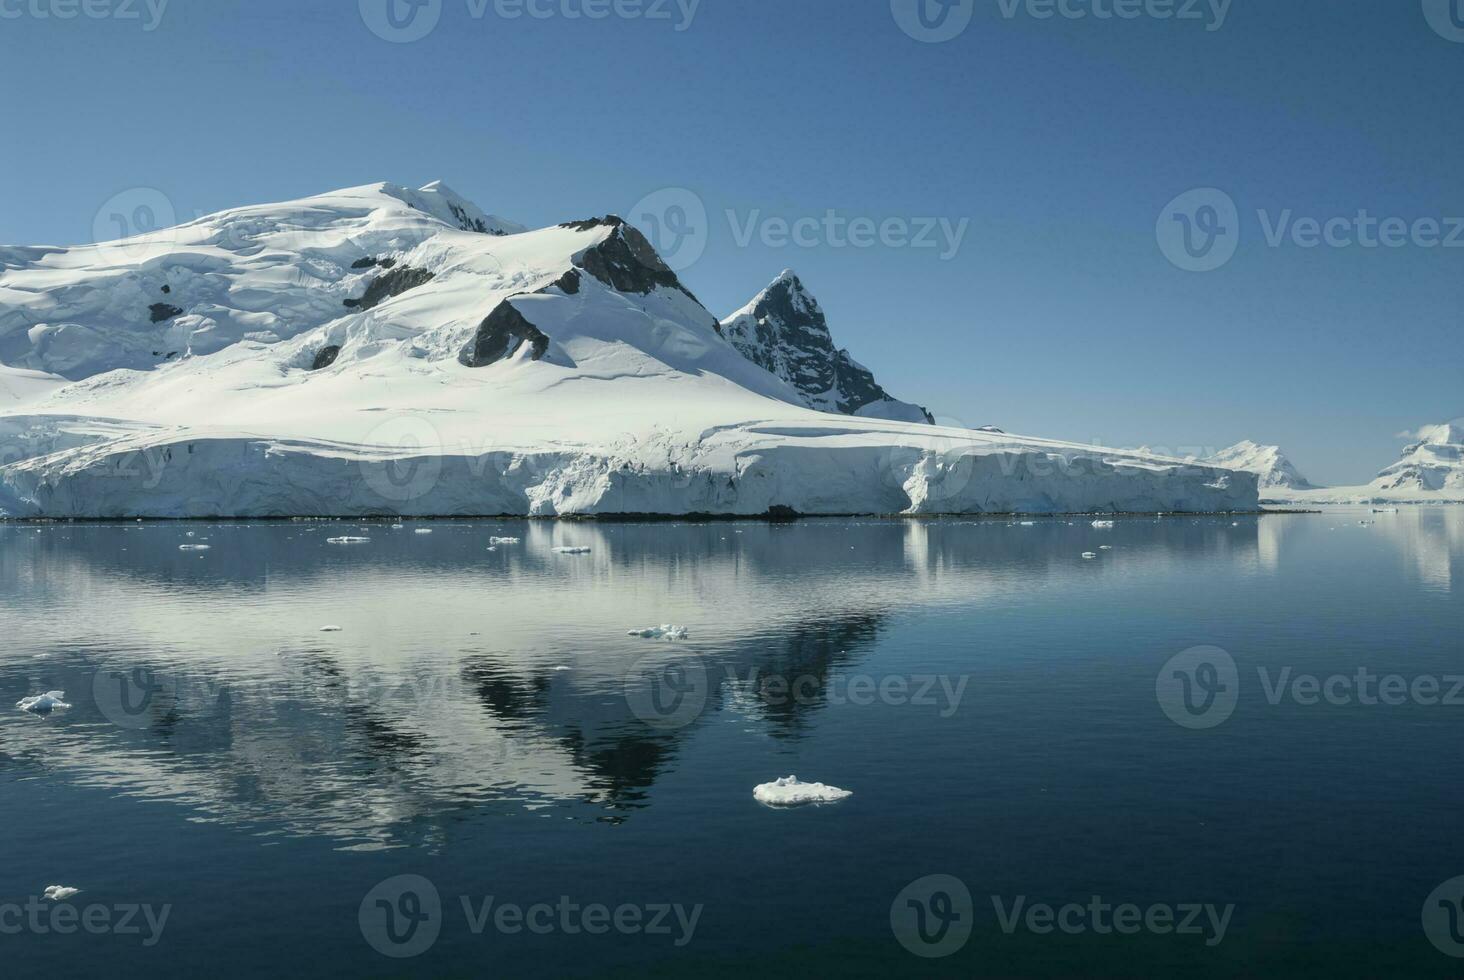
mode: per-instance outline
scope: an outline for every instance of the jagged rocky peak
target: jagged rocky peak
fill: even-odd
[[[1208,465],[1254,473],[1258,476],[1258,484],[1261,489],[1278,488],[1302,490],[1313,489],[1314,485],[1302,475],[1277,446],[1260,445],[1248,439],[1202,460]]]
[[[824,313],[818,302],[795,273],[787,269],[746,306],[721,322],[723,335],[747,358],[792,385],[810,408],[828,412],[933,424],[934,420],[924,408],[895,399],[877,383],[872,373],[852,358],[848,351],[835,347]]]
[[[1464,417],[1446,423],[1426,426],[1412,434],[1414,441],[1404,449],[1399,461],[1384,469],[1374,481],[1373,486],[1385,490],[1464,491]]]

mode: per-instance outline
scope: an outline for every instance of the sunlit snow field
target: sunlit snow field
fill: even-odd
[[[1139,976],[1448,976],[1456,963],[1434,950],[1419,918],[1432,890],[1464,871],[1460,828],[1464,704],[1446,704],[1450,675],[1464,674],[1464,509],[1442,507],[1239,518],[1119,518],[1111,529],[1069,519],[759,523],[345,522],[0,525],[0,809],[0,975],[75,976],[103,961],[108,976],[261,976],[280,966],[322,977],[473,976]],[[1203,933],[1004,930],[998,911],[1025,902],[1234,906],[1222,938]],[[904,889],[929,875],[953,875],[973,897],[955,909],[971,936],[948,958],[917,958],[891,927]],[[666,932],[612,923],[598,934],[555,915],[544,935],[473,919],[488,896],[498,905],[634,906],[643,927],[657,906],[697,909],[691,930],[669,913]],[[1185,713],[1163,697],[1178,654],[1218,646],[1235,663],[1233,714]],[[409,959],[372,920],[380,894],[408,913],[392,883],[405,874],[426,878],[440,903],[431,939]],[[56,906],[168,909],[162,929],[53,930]],[[753,786],[790,774],[853,791],[836,804],[779,811],[753,800]],[[1355,680],[1359,670],[1411,684],[1399,703],[1367,703],[1338,681],[1311,703],[1297,675]],[[53,884],[81,890],[15,932],[5,914]],[[14,704],[52,690],[72,706],[37,716]],[[660,624],[686,627],[683,640],[627,635]]]

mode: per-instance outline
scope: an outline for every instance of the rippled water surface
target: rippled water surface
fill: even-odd
[[[1451,675],[1464,675],[1464,508],[1238,518],[1121,519],[1109,530],[1081,521],[831,521],[688,524],[302,522],[0,526],[0,827],[0,972],[7,976],[810,976],[1454,975],[1460,962],[1439,952],[1464,925],[1432,891],[1464,871],[1464,691],[1449,697]],[[1016,903],[1089,904],[1232,908],[1224,931],[1064,929],[1000,916]],[[780,812],[753,801],[753,786],[792,773],[854,791],[839,804]],[[41,717],[11,707],[22,697],[62,689],[70,706]],[[682,642],[628,636],[628,629],[684,624]],[[549,906],[531,929],[494,911]],[[53,883],[82,889],[63,903],[31,901]],[[97,918],[69,933],[61,904]]]

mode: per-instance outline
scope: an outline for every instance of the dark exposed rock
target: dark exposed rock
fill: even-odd
[[[726,321],[724,335],[749,360],[787,381],[805,396],[808,406],[852,415],[868,404],[893,399],[868,369],[856,362],[848,351],[834,346],[824,312],[796,275],[786,272],[760,295],[750,310]],[[920,409],[926,421],[933,424],[929,411]]]
[[[459,362],[470,368],[484,367],[511,356],[526,342],[532,346],[532,359],[536,361],[543,357],[549,347],[549,338],[522,316],[509,300],[504,300],[482,321],[472,340],[459,354]]]
[[[571,269],[565,273],[550,286],[557,287],[564,293],[568,295],[576,295],[580,292],[581,276],[577,270]]]
[[[366,256],[352,263],[351,268],[357,270],[379,267],[385,269],[392,269],[396,264],[396,260],[392,258],[378,258],[370,256]]]
[[[462,230],[499,236],[504,235],[503,231],[493,229],[481,219],[472,217],[461,207],[448,200],[448,207]]]
[[[434,273],[426,270],[403,267],[376,277],[367,288],[365,294],[359,299],[348,299],[343,302],[346,307],[363,311],[368,310],[391,298],[430,281],[434,278]]]
[[[155,324],[169,320],[184,313],[182,309],[172,305],[164,303],[158,303],[150,305],[151,322]]]
[[[171,294],[171,288],[169,284],[164,284],[161,288],[161,292],[165,294]]]
[[[776,504],[769,507],[766,517],[769,521],[779,522],[796,520],[799,516],[798,512],[789,506]]]
[[[340,345],[328,345],[318,351],[309,370],[317,371],[330,366],[335,362],[341,350]]]

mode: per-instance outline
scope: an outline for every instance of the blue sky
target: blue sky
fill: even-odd
[[[1399,430],[1464,415],[1464,233],[1447,219],[1464,216],[1464,27],[1454,29],[1446,0],[1198,0],[1192,17],[1156,17],[1191,0],[1125,0],[1138,17],[1109,16],[1114,0],[968,0],[941,23],[933,0],[926,21],[960,33],[934,44],[909,36],[913,1],[816,0],[520,0],[426,0],[435,27],[412,42],[390,41],[383,0],[169,0],[105,0],[0,0],[0,85],[6,93],[0,243],[89,242],[99,206],[128,187],[159,188],[183,216],[380,180],[417,185],[440,177],[488,210],[532,225],[633,208],[656,190],[682,187],[708,214],[688,229],[700,256],[681,275],[715,313],[731,312],[786,266],[796,269],[825,306],[836,336],[896,394],[968,424],[1123,446],[1222,447],[1245,437],[1282,445],[1313,480],[1362,483],[1397,455]],[[1222,265],[1197,273],[1170,262],[1184,225],[1219,215],[1224,233],[1190,240]],[[868,247],[855,247],[824,224],[826,214],[891,232]],[[1367,220],[1394,219],[1395,247],[1371,247]],[[780,240],[778,220],[802,223],[802,243]],[[935,249],[904,241],[933,222]],[[1337,220],[1321,245],[1306,225]],[[1236,213],[1201,212],[1208,202],[1229,200]]]

